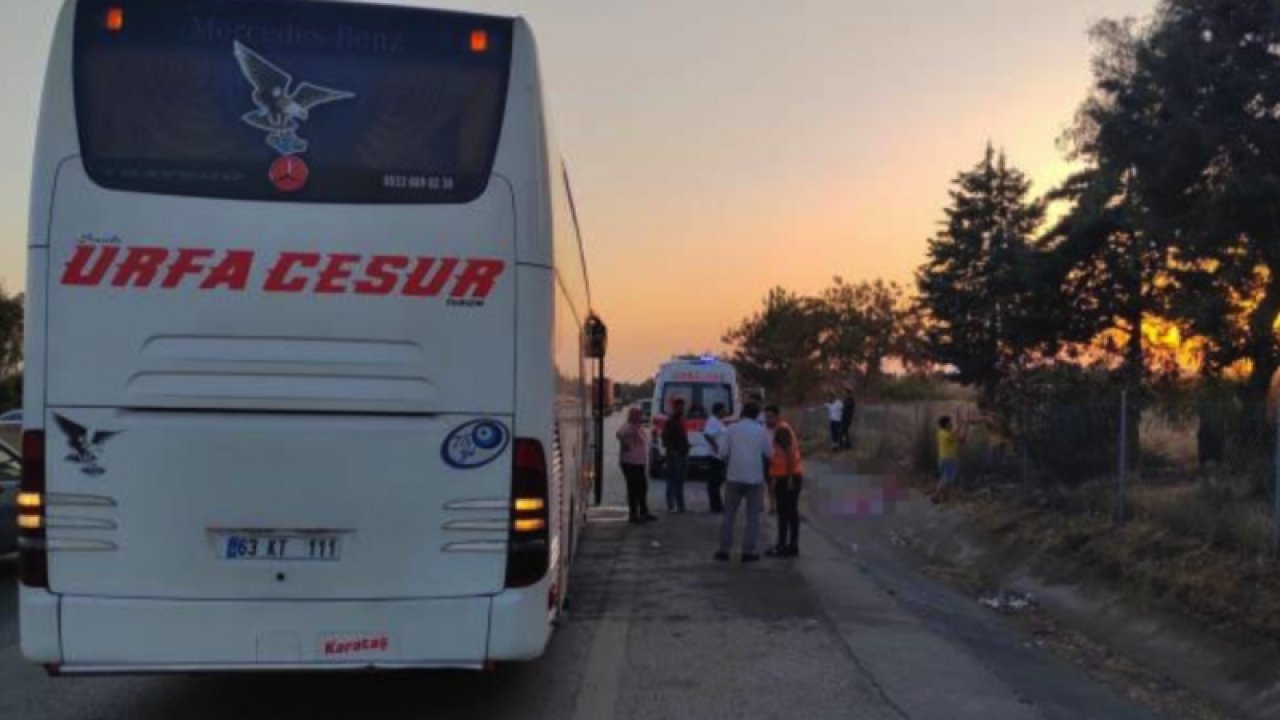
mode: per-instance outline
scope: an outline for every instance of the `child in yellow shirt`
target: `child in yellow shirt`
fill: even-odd
[[[939,478],[937,485],[927,496],[935,503],[944,502],[949,496],[958,476],[958,451],[960,443],[964,441],[964,427],[954,431],[951,417],[944,416],[939,419],[936,436]]]

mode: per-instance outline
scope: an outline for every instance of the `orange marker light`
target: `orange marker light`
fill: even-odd
[[[118,32],[123,29],[124,21],[124,13],[122,8],[118,7],[112,7],[107,10],[105,18],[105,28],[109,31],[114,32]]]
[[[487,51],[489,46],[489,37],[486,30],[479,29],[472,31],[470,39],[470,47],[473,52],[482,53]]]
[[[525,533],[543,531],[546,527],[546,521],[540,518],[527,518],[525,519],[516,519],[513,524],[515,532]]]

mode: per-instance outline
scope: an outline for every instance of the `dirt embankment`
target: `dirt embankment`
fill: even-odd
[[[983,491],[965,500],[959,505],[974,521],[974,525],[994,541],[1022,548],[1029,554],[1071,562],[1143,607],[1186,615],[1221,636],[1254,644],[1264,643],[1280,647],[1280,560],[1258,549],[1193,532],[1166,516],[1140,510],[1123,524],[1114,522],[1102,494],[1108,490],[1084,488],[1074,496],[1052,500],[1044,495],[1015,491]],[[1203,523],[1232,522],[1231,518],[1204,518]]]
[[[1253,524],[1216,508],[1201,508],[1202,516],[1181,517],[1196,503],[1160,491],[1138,492],[1131,499],[1131,515],[1124,524],[1113,522],[1113,488],[1105,485],[1051,494],[1019,487],[987,488],[971,492],[942,511],[904,514],[900,521],[901,542],[978,594],[1032,595],[1039,609],[1022,618],[1036,638],[1079,664],[1124,683],[1129,694],[1146,694],[1149,705],[1166,708],[1166,717],[1214,717],[1207,710],[1192,709],[1178,688],[1182,686],[1228,710],[1223,717],[1280,718],[1280,562],[1240,536],[1256,538],[1255,528],[1211,531],[1222,523]]]

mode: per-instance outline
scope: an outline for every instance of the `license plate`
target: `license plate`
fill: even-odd
[[[230,561],[336,561],[340,558],[341,546],[341,536],[336,534],[242,533],[222,534],[218,540],[218,550],[220,558]]]

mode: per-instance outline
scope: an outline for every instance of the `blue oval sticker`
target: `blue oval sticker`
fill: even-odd
[[[477,420],[465,424],[453,430],[445,439],[441,449],[442,458],[447,465],[459,469],[474,469],[482,467],[496,460],[503,454],[510,440],[510,434],[503,424],[494,420]]]

